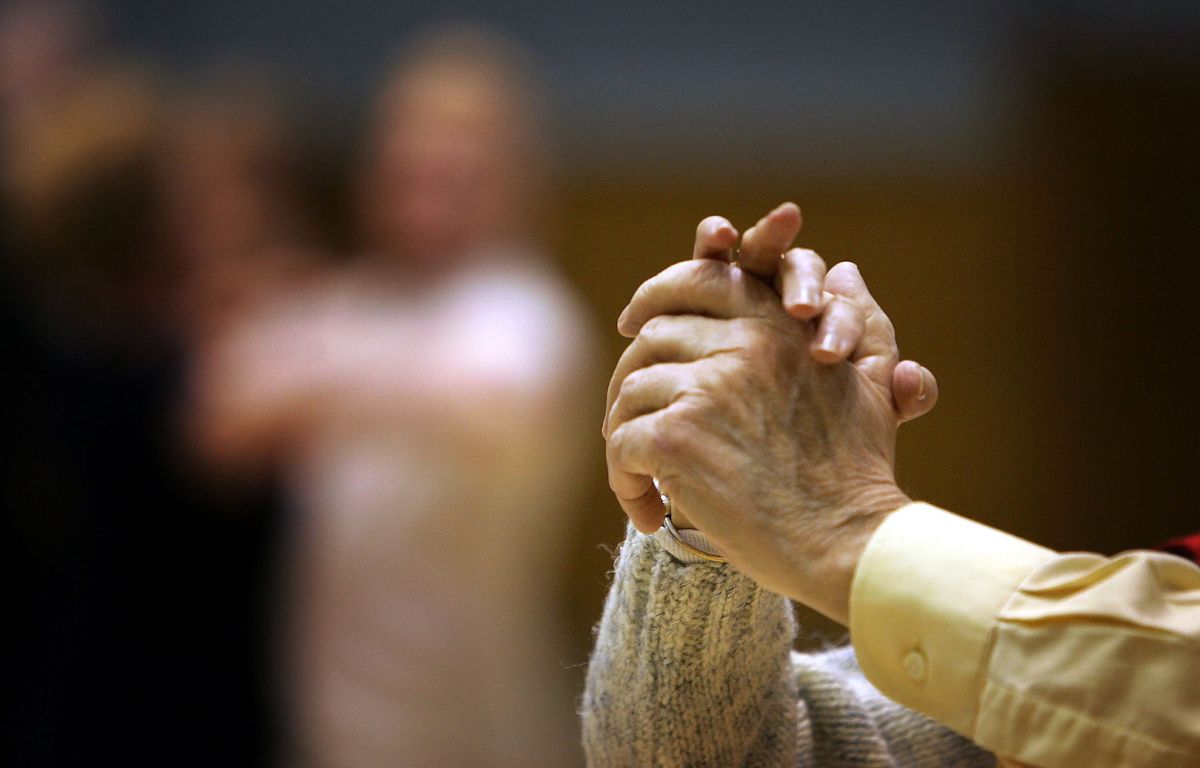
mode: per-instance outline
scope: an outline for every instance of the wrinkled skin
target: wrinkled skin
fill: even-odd
[[[894,482],[895,438],[900,421],[927,411],[936,397],[936,384],[929,372],[912,362],[900,366],[893,328],[852,263],[840,263],[824,274],[801,254],[773,259],[784,271],[775,281],[784,299],[758,276],[712,255],[717,249],[703,247],[703,221],[696,250],[709,256],[671,266],[641,286],[619,321],[623,334],[636,335],[614,372],[605,427],[610,484],[635,527],[646,533],[660,526],[664,509],[650,478],[673,500],[673,520],[706,533],[737,568],[768,587],[845,622],[853,570],[869,536],[887,514],[908,501]],[[811,296],[813,282],[823,277],[819,306],[794,300],[799,285]],[[747,239],[770,226],[777,209],[747,234]],[[809,271],[797,278],[798,265]]]

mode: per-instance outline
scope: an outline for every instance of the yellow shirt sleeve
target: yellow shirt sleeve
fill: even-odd
[[[873,535],[858,565],[851,593],[850,633],[863,672],[886,695],[943,723],[1004,758],[1038,766],[1118,766],[1168,768],[1200,767],[1200,568],[1180,558],[1155,552],[1130,552],[1111,558],[1087,554],[1060,554],[921,502],[895,511]]]

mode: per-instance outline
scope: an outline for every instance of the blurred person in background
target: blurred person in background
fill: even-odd
[[[259,600],[273,509],[269,491],[216,495],[190,464],[178,425],[193,341],[184,300],[186,260],[169,237],[170,186],[164,150],[171,139],[169,105],[159,84],[139,67],[92,55],[80,32],[87,17],[65,5],[30,4],[8,8],[0,32],[4,90],[3,258],[0,262],[0,352],[5,362],[0,378],[0,496],[15,588],[11,618],[17,627],[5,731],[10,741],[6,764],[75,765],[112,761],[125,764],[256,765],[268,755],[269,721],[258,660]]]
[[[213,344],[194,427],[211,461],[239,470],[280,471],[297,514],[287,570],[286,665],[281,694],[288,705],[291,761],[310,765],[561,766],[580,762],[572,677],[564,663],[560,593],[573,496],[581,463],[581,394],[591,375],[592,346],[580,304],[537,247],[537,228],[549,195],[540,99],[523,54],[506,41],[474,29],[455,29],[422,38],[410,48],[381,92],[356,191],[362,249],[354,261],[269,307]]]
[[[100,37],[96,15],[85,5],[65,1],[45,0],[26,0],[7,4],[0,12],[0,102],[3,111],[0,126],[6,147],[11,148],[24,138],[34,135],[46,126],[56,110],[80,82],[95,76],[91,55]],[[5,162],[11,162],[11,155],[6,155]]]
[[[222,69],[202,79],[173,102],[170,129],[163,154],[165,185],[165,238],[181,263],[181,312],[196,343],[203,344],[280,294],[297,288],[312,276],[326,256],[315,249],[318,233],[310,192],[313,185],[304,155],[273,85],[251,68],[241,67]]]

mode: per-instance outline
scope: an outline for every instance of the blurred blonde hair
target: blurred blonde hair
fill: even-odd
[[[370,129],[359,166],[359,178],[365,195],[356,200],[370,243],[377,245],[399,237],[395,227],[385,223],[392,213],[381,200],[372,198],[379,160],[394,128],[413,115],[407,111],[415,106],[419,115],[488,139],[499,173],[494,179],[498,199],[504,199],[507,212],[495,223],[506,230],[489,234],[535,241],[542,239],[551,197],[552,153],[547,116],[547,99],[529,52],[510,39],[481,25],[460,24],[431,30],[414,38],[395,58],[374,102]],[[482,233],[489,228],[481,221],[474,221]]]
[[[379,124],[390,109],[413,83],[429,78],[444,78],[464,82],[472,81],[487,88],[495,104],[504,107],[512,119],[514,148],[533,158],[547,154],[549,133],[546,90],[538,74],[538,69],[529,51],[512,39],[482,24],[460,23],[430,29],[414,38],[393,60],[375,105],[375,123]]]

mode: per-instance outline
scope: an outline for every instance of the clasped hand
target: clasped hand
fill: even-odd
[[[893,480],[897,425],[932,409],[938,394],[933,374],[912,361],[900,363],[893,325],[869,292],[855,264],[843,262],[828,270],[816,252],[791,246],[801,227],[800,209],[788,202],[768,214],[741,237],[726,219],[712,216],[699,223],[692,260],[675,264],[642,284],[617,322],[621,334],[634,339],[621,358],[610,382],[604,426],[610,486],[637,530],[648,533],[661,526],[664,510],[651,478],[672,498],[674,523],[704,531],[733,565],[768,589],[790,597],[845,623],[854,568],[870,535],[888,513],[908,502]]]

